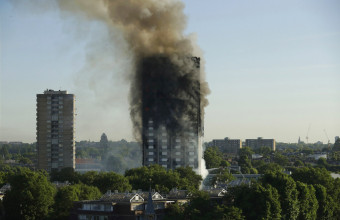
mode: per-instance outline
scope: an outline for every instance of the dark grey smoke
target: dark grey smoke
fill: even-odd
[[[142,111],[148,109],[153,115],[167,115],[170,119],[162,118],[158,119],[175,132],[186,129],[191,122],[200,124],[203,120],[204,108],[207,104],[206,95],[210,92],[204,79],[204,69],[202,60],[192,57],[203,57],[189,36],[184,36],[183,32],[186,26],[186,18],[183,12],[184,4],[178,0],[95,0],[58,0],[60,8],[84,18],[100,20],[106,23],[109,30],[121,31],[134,59],[132,64],[135,68],[133,72],[129,73],[131,82],[130,97],[130,113],[134,128],[136,140],[141,140],[142,124]],[[147,98],[142,94],[148,94],[155,97]],[[144,89],[154,90],[150,94]],[[111,39],[116,41],[119,39]]]

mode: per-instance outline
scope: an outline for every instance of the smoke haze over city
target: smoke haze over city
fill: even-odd
[[[171,60],[188,56],[200,56],[202,79],[208,81],[211,91],[205,118],[205,141],[226,136],[243,139],[260,137],[274,138],[279,141],[296,142],[299,136],[304,139],[310,126],[309,141],[314,142],[320,140],[326,143],[324,128],[332,142],[340,128],[340,107],[339,70],[340,50],[339,3],[335,1],[324,2],[316,1],[288,1],[272,2],[266,1],[237,3],[233,1],[200,2],[192,1],[111,1],[40,1],[33,5],[28,1],[6,1],[1,2],[1,13],[0,140],[34,142],[35,138],[35,94],[42,92],[47,88],[67,90],[76,95],[77,116],[76,121],[76,136],[78,140],[86,139],[97,140],[104,131],[113,140],[134,139],[133,127],[139,124],[137,116],[131,124],[130,113],[138,95],[131,90],[130,83],[134,76],[136,64],[140,58],[158,54],[171,54]],[[207,90],[203,90],[202,97],[206,98]],[[126,2],[132,3],[126,9]],[[144,31],[135,32],[136,28]],[[200,45],[203,52],[195,45]]]

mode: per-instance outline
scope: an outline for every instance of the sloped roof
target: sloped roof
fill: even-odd
[[[157,192],[151,192],[152,198],[152,200],[161,200],[165,198],[160,194]],[[139,192],[139,193],[143,198],[147,198],[144,200],[148,200],[149,198],[149,192]]]
[[[172,189],[169,193],[167,197],[167,198],[174,199],[186,199],[191,196],[191,192],[190,194],[188,190],[182,190]]]
[[[215,188],[217,189],[210,189],[206,191],[208,192],[210,196],[215,197],[223,197],[227,192],[226,190],[222,188],[223,189],[219,188]]]
[[[138,193],[106,193],[98,200],[102,201],[119,202],[143,202],[144,200],[144,198]]]

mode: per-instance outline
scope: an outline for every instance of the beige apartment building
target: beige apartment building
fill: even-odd
[[[37,168],[45,170],[49,172],[52,170],[59,170],[66,167],[70,167],[75,168],[75,117],[75,96],[64,91],[45,90],[43,94],[37,94]]]
[[[261,137],[256,138],[258,139],[246,139],[245,141],[245,145],[253,149],[256,149],[262,147],[268,147],[273,151],[277,150],[276,149],[276,144],[275,139],[264,139]]]
[[[210,144],[210,146],[217,146],[221,152],[225,153],[234,154],[236,155],[242,147],[242,141],[239,139],[231,139],[227,137],[223,139],[214,139]]]

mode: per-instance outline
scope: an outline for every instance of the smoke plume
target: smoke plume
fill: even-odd
[[[147,81],[146,76],[148,74],[160,74],[164,84],[169,79],[179,83],[179,87],[173,88],[168,84],[161,85],[166,89],[163,93],[167,100],[176,100],[172,103],[166,102],[172,110],[164,109],[165,113],[174,117],[179,123],[175,128],[180,128],[182,124],[191,119],[191,112],[194,108],[195,103],[199,103],[199,121],[203,121],[204,108],[207,104],[206,94],[210,93],[204,78],[204,69],[202,60],[198,63],[191,57],[201,57],[195,44],[191,38],[183,33],[186,27],[186,18],[183,13],[184,5],[180,0],[95,0],[59,0],[58,2],[61,9],[91,20],[98,20],[104,22],[107,26],[109,30],[119,30],[123,35],[123,37],[133,58],[133,71],[129,73],[130,85],[130,113],[134,128],[134,133],[137,140],[141,140],[143,101],[143,88],[142,84]],[[170,71],[164,71],[156,64],[160,62],[168,67]],[[145,76],[145,71],[148,71],[155,62],[157,71],[149,72]],[[200,64],[200,68],[196,67]]]

